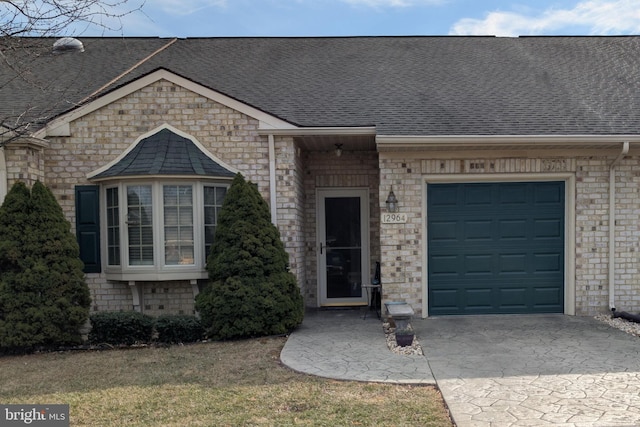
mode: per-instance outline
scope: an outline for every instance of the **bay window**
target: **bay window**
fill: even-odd
[[[166,280],[206,278],[206,260],[215,236],[218,214],[229,184],[204,181],[155,180],[151,181],[130,182],[124,181],[105,184],[103,193],[106,219],[104,226],[107,277],[116,280]]]

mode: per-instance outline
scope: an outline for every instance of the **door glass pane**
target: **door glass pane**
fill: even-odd
[[[358,298],[362,296],[361,258],[362,254],[361,237],[360,197],[336,197],[334,198],[325,198],[326,262],[327,292],[327,298]]]
[[[130,265],[153,265],[153,240],[152,217],[152,194],[150,185],[127,186],[127,224],[129,243],[129,261]]]

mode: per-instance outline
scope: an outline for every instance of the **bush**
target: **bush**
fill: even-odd
[[[269,208],[254,184],[246,182],[241,174],[237,174],[226,196],[220,213],[214,242],[206,265],[211,282],[196,299],[196,307],[209,336],[214,339],[229,339],[287,333],[302,322],[304,311],[303,300],[295,277],[288,269],[288,257],[277,229],[271,222]]]
[[[14,351],[28,351],[38,348],[53,348],[66,345],[74,345],[82,342],[81,329],[88,318],[91,299],[83,271],[83,264],[79,257],[79,247],[60,206],[49,189],[38,181],[30,191],[24,183],[19,182],[13,185],[0,209],[0,349]]]
[[[154,319],[150,316],[137,312],[103,312],[92,314],[90,318],[92,328],[89,334],[89,342],[93,344],[99,344],[104,343],[116,345],[131,345],[137,343],[146,343],[152,340],[154,328]]]
[[[197,317],[188,315],[162,315],[156,321],[155,326],[159,342],[168,343],[186,343],[200,341],[203,337],[204,333],[204,329],[200,321]]]

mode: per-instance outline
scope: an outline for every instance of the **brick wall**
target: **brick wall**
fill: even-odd
[[[385,299],[408,301],[419,313],[422,306],[422,288],[427,270],[423,263],[423,210],[424,175],[455,174],[489,174],[502,173],[511,175],[562,172],[575,174],[576,180],[575,220],[576,252],[575,273],[576,315],[592,315],[608,310],[608,253],[609,165],[612,160],[610,153],[573,158],[551,157],[549,153],[539,153],[541,158],[526,158],[520,157],[500,158],[490,157],[445,159],[446,154],[438,153],[439,159],[429,159],[427,155],[380,154],[381,179],[379,197],[382,206],[391,185],[400,202],[400,211],[408,213],[408,222],[404,224],[381,224],[382,275]],[[628,157],[617,167],[616,180],[616,288],[616,307],[629,311],[640,311],[640,274],[637,270],[640,232],[638,217],[640,213],[638,157]]]
[[[316,189],[321,188],[352,187],[369,188],[370,220],[370,245],[371,249],[370,260],[371,269],[370,276],[374,274],[375,261],[380,260],[380,216],[378,192],[379,174],[377,152],[370,152],[360,151],[356,152],[344,151],[341,157],[336,157],[334,150],[326,152],[309,152],[303,153],[304,192],[305,196],[304,205],[305,219],[304,228],[306,261],[305,259],[306,280],[304,286],[305,303],[309,306],[315,307],[318,303],[317,263],[316,208]]]
[[[38,180],[45,183],[44,168],[44,147],[23,143],[19,140],[6,144],[5,151],[5,158],[7,166],[7,176],[8,190],[16,181],[21,181],[26,183],[30,187]]]
[[[24,161],[33,158],[42,162],[40,166],[41,176],[46,175],[46,184],[52,189],[70,222],[75,223],[74,186],[90,184],[85,176],[116,158],[142,135],[166,123],[194,137],[208,150],[222,161],[237,169],[249,180],[255,183],[265,199],[269,201],[269,163],[267,138],[257,134],[258,121],[167,81],[159,81],[70,123],[71,137],[50,137],[49,146],[38,159],[31,153],[15,150],[7,155],[11,176],[18,176],[25,171]],[[278,188],[283,191],[284,199],[279,200],[281,230],[287,250],[292,252],[291,263],[294,273],[299,274],[303,271],[301,257],[301,244],[294,235],[303,220],[301,212],[297,207],[297,201],[300,197],[300,184],[289,180],[295,177],[298,166],[289,167],[289,162],[296,156],[292,139],[283,139],[278,142]],[[192,313],[194,294],[189,282],[174,281],[142,284],[143,309],[147,314],[162,314],[172,312]],[[132,291],[126,282],[108,281],[104,274],[87,274],[93,302],[93,310],[121,311],[133,309]]]

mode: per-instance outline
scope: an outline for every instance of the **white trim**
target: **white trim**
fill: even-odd
[[[213,161],[235,174],[239,172],[239,170],[221,160],[209,151],[194,137],[166,123],[156,128],[141,135],[125,150],[116,158],[104,166],[87,174],[87,179],[91,180],[95,176],[107,170],[119,162],[128,154],[143,140],[157,133],[162,130],[166,129],[184,138],[188,139],[205,155]],[[107,177],[95,179],[96,182],[107,180],[120,179],[126,178],[128,181],[135,178],[131,176],[124,177]],[[186,176],[187,178],[196,179],[200,176],[199,175],[195,175],[193,176]],[[143,178],[146,176],[142,176],[139,178]],[[213,177],[219,179],[221,177]],[[233,179],[232,177],[227,179]]]
[[[427,224],[428,214],[427,185],[433,183],[468,183],[527,182],[565,181],[565,216],[564,295],[564,314],[575,315],[576,284],[575,279],[575,255],[576,251],[575,232],[576,198],[575,177],[574,173],[506,173],[504,174],[438,174],[423,176],[422,205],[424,214],[422,223],[423,237],[423,244],[422,295],[423,299],[422,314],[423,319],[428,317],[428,231]]]
[[[260,122],[260,128],[277,128],[281,129],[294,128],[295,126],[287,122],[221,93],[201,85],[193,81],[177,75],[165,69],[160,69],[144,76],[108,93],[57,118],[48,123],[46,127],[35,132],[33,136],[41,138],[54,135],[61,136],[58,129],[67,124],[114,102],[143,88],[161,80],[165,80],[226,106],[255,119]]]
[[[269,164],[270,198],[271,221],[277,228],[277,191],[276,168],[276,164],[275,143],[273,134],[269,134],[268,137]]]
[[[367,126],[363,127],[305,127],[295,128],[261,129],[258,130],[258,134],[263,135],[288,136],[368,136],[366,135],[372,136],[376,135],[376,130],[375,126]]]
[[[616,308],[615,303],[615,272],[616,268],[615,251],[615,246],[616,240],[615,236],[616,222],[616,178],[616,167],[629,152],[629,142],[624,142],[622,146],[621,151],[609,167],[609,237],[609,243],[608,276],[609,298],[609,309],[613,311]]]
[[[618,144],[624,141],[640,143],[640,135],[452,135],[434,136],[412,135],[376,135],[376,141],[378,148],[405,148],[444,145],[448,147],[457,146],[469,146],[482,147],[486,145],[508,145],[516,143],[520,144],[524,143],[535,145],[559,144],[576,146],[600,144]]]

